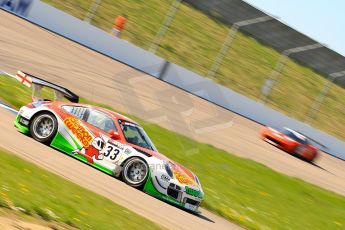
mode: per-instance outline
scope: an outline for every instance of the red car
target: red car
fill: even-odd
[[[280,130],[277,130],[266,126],[262,128],[260,133],[263,140],[271,144],[288,153],[299,157],[307,161],[311,162],[317,157],[318,153],[318,149],[311,144],[307,137],[293,130],[288,128],[284,128]]]

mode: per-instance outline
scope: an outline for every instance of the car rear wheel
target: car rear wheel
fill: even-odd
[[[149,168],[146,162],[142,159],[138,157],[133,157],[125,162],[122,172],[122,178],[124,182],[133,187],[138,188],[142,188],[146,181],[148,176],[149,170]]]
[[[58,125],[55,116],[49,113],[41,113],[36,116],[33,119],[30,124],[30,133],[34,139],[42,143],[49,144],[51,144],[50,143],[54,137],[57,131]]]

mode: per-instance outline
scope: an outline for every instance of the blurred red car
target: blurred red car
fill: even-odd
[[[262,128],[260,134],[262,139],[267,142],[290,154],[295,155],[307,161],[311,162],[317,157],[318,153],[318,149],[312,145],[311,145],[309,141],[306,137],[299,133],[293,130],[288,128],[284,128],[280,130],[277,130],[266,126]]]

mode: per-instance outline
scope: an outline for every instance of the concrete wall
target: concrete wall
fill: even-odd
[[[168,65],[163,75],[160,74],[166,61],[161,58],[154,55],[125,41],[118,39],[103,31],[93,26],[56,9],[46,4],[36,1],[33,6],[28,19],[38,25],[94,50],[142,71],[154,77],[160,76],[160,79],[166,82],[207,100],[229,110],[246,117],[259,123],[275,127],[282,127],[286,126],[301,132],[328,147],[328,149],[323,148],[323,150],[339,158],[345,159],[344,148],[345,150],[345,143],[329,135],[296,120],[292,119],[257,102],[200,76],[177,65],[173,64]]]

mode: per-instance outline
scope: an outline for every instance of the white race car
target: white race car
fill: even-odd
[[[63,102],[58,99],[50,101],[35,96],[33,102],[21,108],[14,123],[18,130],[31,135],[35,140],[47,144],[80,160],[106,173],[119,178],[132,187],[138,188],[151,195],[193,212],[197,212],[204,195],[201,185],[196,175],[188,169],[159,153],[150,139],[141,126],[134,121],[118,113],[98,107],[76,103],[80,99],[69,90],[22,72],[18,72],[16,78],[26,85],[35,89],[35,94],[43,88],[47,87],[55,91],[55,95],[65,98],[72,102]]]

